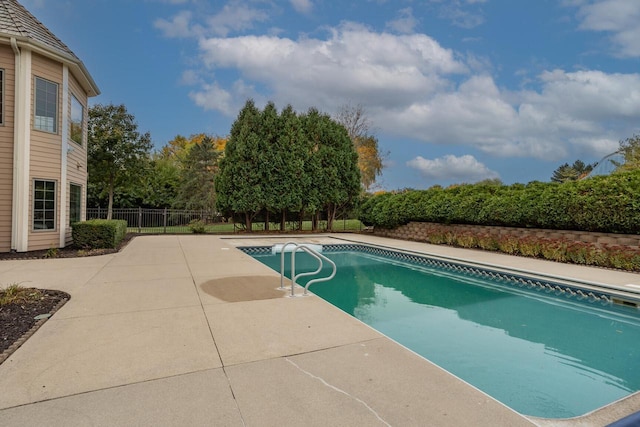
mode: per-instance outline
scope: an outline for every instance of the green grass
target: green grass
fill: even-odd
[[[161,234],[165,233],[170,234],[189,234],[192,232],[187,224],[180,226],[155,227],[143,227],[139,229],[136,227],[128,227],[127,231],[135,233]],[[218,223],[206,225],[206,233],[229,234],[245,231],[244,226],[238,223]],[[334,223],[334,231],[361,231],[364,227],[360,221],[356,219],[349,219],[345,220],[336,220]],[[302,230],[298,230],[298,222],[286,222],[287,232],[306,231],[311,231],[312,227],[311,221],[303,221]],[[252,225],[252,230],[256,232],[264,231],[266,225],[262,222],[257,222]],[[280,223],[270,222],[270,231],[279,231]],[[326,221],[320,221],[319,226],[319,230],[324,230],[326,227]]]

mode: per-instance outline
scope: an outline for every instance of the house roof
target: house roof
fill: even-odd
[[[97,96],[100,91],[80,59],[75,55],[71,49],[67,46],[16,0],[0,0],[0,34],[14,38],[21,44],[30,45],[45,53],[53,54],[70,66],[71,70],[89,94],[89,96]]]
[[[58,51],[79,60],[75,54],[36,18],[20,4],[15,0],[0,0],[0,31],[5,33],[38,41],[50,48]]]

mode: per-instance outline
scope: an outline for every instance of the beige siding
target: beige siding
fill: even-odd
[[[35,82],[32,81],[31,106],[31,122],[30,179],[29,224],[30,228],[28,250],[46,249],[59,246],[60,215],[61,199],[60,201],[61,171],[62,139],[61,133],[62,125],[62,64],[33,53],[32,60],[32,80],[36,77],[42,78],[58,84],[57,134],[35,130],[33,128]],[[51,231],[32,231],[33,214],[32,210],[33,202],[33,183],[35,179],[51,180],[56,181],[56,229]]]
[[[12,205],[13,181],[13,149],[14,131],[13,127],[14,105],[14,92],[15,78],[14,67],[15,59],[14,54],[10,46],[6,45],[0,45],[0,67],[4,72],[3,103],[3,123],[0,127],[0,252],[9,252],[11,247]]]

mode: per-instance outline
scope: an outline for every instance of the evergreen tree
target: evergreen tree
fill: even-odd
[[[260,111],[256,108],[253,100],[248,100],[245,104],[232,126],[229,138],[225,148],[225,154],[220,163],[220,171],[215,181],[215,187],[218,194],[217,207],[221,212],[229,214],[243,214],[246,229],[251,232],[253,219],[264,206],[262,184],[258,166],[260,159],[260,137],[259,132],[261,117]]]
[[[212,138],[205,136],[199,144],[195,144],[188,152],[184,161],[178,191],[178,195],[174,204],[175,207],[182,207],[186,209],[203,210],[215,211],[216,201],[216,196],[214,183],[215,177],[218,171],[218,161],[220,153],[216,148]]]
[[[595,164],[586,164],[580,160],[576,160],[571,166],[567,163],[563,164],[554,171],[550,181],[557,182],[575,181],[584,177],[595,167]]]

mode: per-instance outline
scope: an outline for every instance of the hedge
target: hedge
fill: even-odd
[[[122,241],[126,234],[127,230],[127,222],[124,220],[110,220],[95,219],[72,224],[72,234],[74,246],[84,249],[115,248]]]
[[[386,228],[394,228],[412,221],[451,224],[465,224],[499,226],[524,227],[633,234],[640,234],[640,170],[635,170],[562,183],[552,183],[532,182],[528,184],[499,185],[493,184],[465,184],[444,189],[438,186],[425,190],[411,190],[368,196],[360,205],[359,218],[365,225]]]

